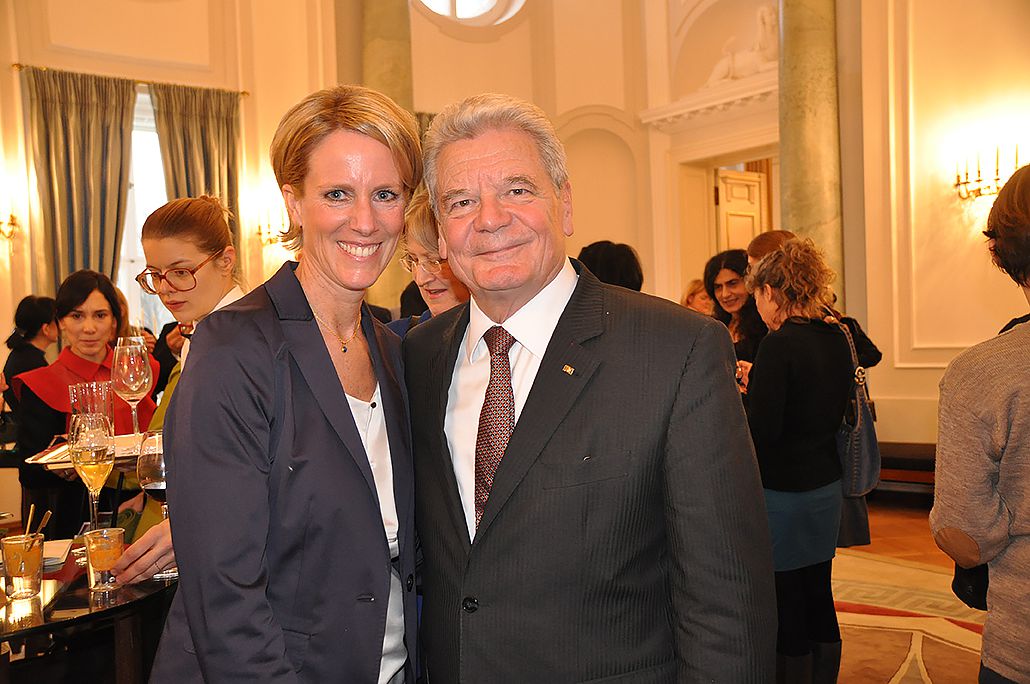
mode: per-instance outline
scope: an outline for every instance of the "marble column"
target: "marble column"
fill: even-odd
[[[414,112],[411,38],[408,0],[375,0],[363,3],[363,43],[362,64],[363,84],[389,96],[405,109]],[[410,281],[412,276],[401,268],[395,257],[368,294],[368,301],[392,309],[398,308],[400,294]]]
[[[814,240],[825,253],[829,264],[837,274],[835,289],[842,307],[844,296],[843,248],[836,50],[835,0],[780,0],[779,121],[780,159],[781,227]]]

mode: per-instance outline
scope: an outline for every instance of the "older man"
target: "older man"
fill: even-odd
[[[572,234],[572,202],[563,147],[540,109],[506,96],[482,95],[446,108],[434,121],[425,144],[427,188],[440,220],[440,254],[472,292],[472,301],[433,318],[410,333],[404,344],[416,459],[417,522],[425,558],[423,640],[431,683],[675,682],[771,682],[776,625],[770,546],[758,473],[734,379],[734,356],[725,327],[663,300],[603,284],[565,253],[565,238]]]

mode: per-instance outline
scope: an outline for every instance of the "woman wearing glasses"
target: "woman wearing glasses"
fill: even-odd
[[[438,231],[436,219],[430,206],[424,186],[419,185],[405,212],[405,229],[402,245],[406,252],[400,261],[405,270],[410,272],[428,308],[421,316],[404,317],[389,323],[388,327],[403,338],[413,326],[469,300],[470,294],[466,286],[455,277],[446,261],[441,259],[438,250]]]
[[[391,260],[404,227],[404,210],[421,177],[420,146],[415,118],[384,95],[359,86],[339,86],[307,96],[282,117],[269,154],[291,220],[285,243],[302,254],[235,304],[205,319],[197,328],[187,365],[165,420],[165,454],[168,461],[168,498],[180,580],[150,679],[155,682],[212,681],[413,683],[415,632],[413,481],[407,408],[398,338],[372,317],[362,299]]]
[[[144,223],[141,233],[143,249],[148,267],[135,279],[146,293],[158,295],[164,305],[185,330],[193,330],[209,314],[243,297],[237,273],[235,251],[225,209],[216,197],[174,199],[153,212]],[[161,519],[160,503],[141,495],[123,505],[143,512],[136,530],[136,541],[127,549],[113,569],[120,582],[127,584],[148,579],[175,564],[169,521]],[[190,341],[188,337],[183,343],[177,366],[172,370],[159,407],[150,424],[150,429],[160,429],[168,406],[181,373],[185,370]]]

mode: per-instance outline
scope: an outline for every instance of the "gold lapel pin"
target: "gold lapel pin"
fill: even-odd
[[[574,374],[575,369],[572,366],[565,364],[562,369],[566,374],[570,375],[570,376]]]

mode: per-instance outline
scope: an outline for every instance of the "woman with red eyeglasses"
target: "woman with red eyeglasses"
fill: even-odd
[[[136,279],[145,292],[158,295],[164,305],[179,323],[179,330],[185,336],[176,367],[172,369],[159,406],[150,423],[151,431],[162,428],[165,412],[181,373],[186,372],[191,332],[212,312],[234,302],[244,295],[239,281],[235,251],[225,209],[218,199],[208,196],[173,200],[153,212],[143,224],[141,235],[147,267]],[[125,505],[143,511],[135,533],[136,541],[127,549],[112,571],[121,583],[132,583],[148,579],[158,572],[175,565],[169,522],[162,519],[159,503],[142,495]]]

